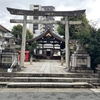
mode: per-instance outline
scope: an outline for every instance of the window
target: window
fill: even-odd
[[[34,11],[38,11],[38,9],[34,9]]]
[[[38,29],[38,24],[34,24],[33,28],[34,26],[34,29]]]
[[[37,20],[38,20],[38,16],[34,16],[34,19]]]
[[[39,5],[34,5],[34,7],[39,7]]]

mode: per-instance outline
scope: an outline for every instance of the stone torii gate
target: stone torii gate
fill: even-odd
[[[23,23],[22,39],[21,52],[21,53],[20,67],[22,67],[24,66],[24,57],[25,51],[26,35],[26,24],[29,23],[34,24],[32,23],[41,24],[57,24],[62,23],[60,24],[65,24],[65,46],[66,52],[65,56],[66,62],[66,66],[69,70],[70,69],[70,65],[69,52],[69,24],[81,24],[81,21],[69,21],[68,18],[70,16],[82,16],[80,15],[84,14],[85,10],[81,10],[69,11],[37,11],[27,10],[17,9],[11,8],[7,8],[7,9],[10,13],[11,14],[16,15],[20,15],[24,16],[24,19],[23,20],[11,19],[10,22],[15,23]],[[56,21],[52,20],[48,21],[44,21],[40,20],[41,21],[37,20],[27,20],[27,16],[63,16],[65,17],[65,21]]]

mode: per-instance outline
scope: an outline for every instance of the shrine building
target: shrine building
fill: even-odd
[[[47,28],[49,29],[45,32],[27,41],[27,43],[31,45],[32,42],[36,41],[38,43],[39,47],[39,49],[34,50],[34,55],[38,60],[38,58],[41,59],[60,59],[61,57],[61,50],[65,48],[65,40],[59,36],[59,35],[52,32],[51,32],[49,28]]]

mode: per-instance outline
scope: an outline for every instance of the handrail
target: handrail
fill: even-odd
[[[10,68],[12,68],[16,60],[14,60],[14,62],[12,64]]]
[[[10,68],[8,68],[7,72],[12,72],[13,68],[13,66],[16,62],[17,60],[16,57],[12,64]]]

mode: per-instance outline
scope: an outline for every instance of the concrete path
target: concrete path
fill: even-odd
[[[56,73],[54,74],[58,73],[57,74],[61,73],[59,74],[63,73],[67,73],[66,67],[65,66],[61,66],[61,64],[60,60],[42,60],[34,62],[33,63],[32,65],[30,65],[30,62],[25,62],[24,65],[25,67],[21,69],[23,70],[19,72],[32,73]]]

